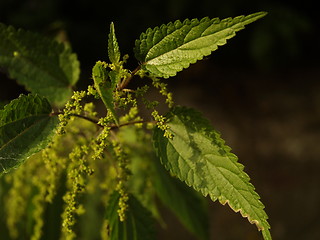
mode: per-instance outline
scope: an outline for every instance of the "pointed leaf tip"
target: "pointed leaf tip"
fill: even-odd
[[[153,137],[155,150],[163,165],[175,176],[205,196],[209,195],[213,201],[218,200],[222,204],[227,204],[236,212],[240,212],[242,216],[248,218],[249,222],[255,224],[259,230],[263,230],[263,235],[268,237],[270,227],[267,221],[268,217],[264,210],[264,206],[261,202],[259,196],[255,191],[254,187],[250,182],[249,176],[243,170],[244,167],[238,161],[237,157],[230,152],[230,147],[226,146],[224,141],[218,132],[213,129],[207,120],[203,118],[201,114],[192,109],[176,107],[167,115],[169,131],[175,136],[171,139],[165,138],[162,130],[155,128]]]
[[[200,20],[196,19],[172,22],[153,29],[149,28],[146,32],[141,34],[139,39],[135,42],[135,56],[142,64],[142,68],[148,71],[158,77],[162,77],[167,78],[175,75],[180,71],[204,57],[209,55],[220,46],[226,44],[227,40],[235,36],[236,32],[242,30],[247,25],[265,16],[267,12],[259,12],[246,16],[240,16],[233,18],[228,18],[221,20],[218,18],[211,19],[207,17]]]
[[[108,55],[110,62],[114,64],[118,64],[120,60],[121,55],[117,39],[115,33],[114,23],[112,22],[111,21],[110,27],[110,31],[108,37]]]

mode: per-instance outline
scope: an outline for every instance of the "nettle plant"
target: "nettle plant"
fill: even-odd
[[[121,56],[112,22],[108,39],[108,62],[98,60],[92,70],[92,84],[85,90],[77,91],[73,89],[79,78],[79,62],[69,46],[27,31],[0,24],[0,66],[10,77],[26,87],[30,94],[20,96],[0,109],[0,158],[2,215],[6,216],[7,231],[12,239],[49,239],[52,233],[55,239],[155,239],[154,220],[160,221],[160,225],[166,225],[158,206],[159,201],[173,212],[185,227],[199,239],[209,239],[205,196],[224,205],[228,204],[235,212],[239,212],[260,230],[265,240],[271,239],[267,215],[256,191],[244,169],[220,135],[200,113],[188,107],[175,106],[172,95],[168,90],[166,80],[214,51],[247,25],[265,16],[264,12],[224,19],[208,18],[177,21],[147,30],[135,41],[134,54],[138,61],[136,70],[130,71],[124,67],[129,55]],[[167,113],[161,113],[159,103],[150,92],[157,89],[167,107]],[[128,84],[137,79],[141,86],[130,89]],[[105,108],[97,113],[97,106]]]

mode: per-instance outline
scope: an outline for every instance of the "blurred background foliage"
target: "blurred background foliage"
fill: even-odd
[[[191,106],[200,109],[213,123],[242,162],[261,196],[269,215],[274,239],[320,239],[320,187],[320,149],[318,145],[320,138],[320,108],[319,28],[319,19],[315,10],[316,6],[309,0],[295,2],[289,1],[245,0],[241,1],[231,0],[218,1],[212,0],[149,0],[141,1],[31,0],[0,0],[0,22],[34,31],[70,43],[80,60],[82,72],[78,87],[83,88],[91,82],[90,76],[92,67],[97,60],[107,60],[107,35],[110,22],[114,21],[121,52],[130,55],[128,69],[134,69],[136,65],[132,51],[134,44],[140,33],[148,28],[179,19],[210,17],[231,17],[261,11],[270,12],[265,18],[251,25],[209,57],[177,75],[174,79],[168,80],[178,104]],[[227,240],[238,239],[261,239],[255,228],[225,207],[212,203],[210,207],[210,229],[213,239]],[[2,104],[16,97],[25,90],[0,71],[0,100]],[[182,228],[174,217],[167,211],[167,232],[159,234],[159,239],[193,239]],[[0,225],[3,225],[5,216],[1,214]]]

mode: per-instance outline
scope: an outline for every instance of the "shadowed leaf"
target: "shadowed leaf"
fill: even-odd
[[[111,195],[108,206],[106,210],[106,217],[108,221],[110,230],[109,231],[109,238],[106,239],[115,240],[155,240],[155,233],[153,227],[153,220],[149,211],[143,207],[137,199],[133,195],[129,195],[128,203],[129,207],[126,213],[126,219],[124,222],[120,222],[117,210],[119,209],[119,200],[120,196],[116,191]]]
[[[17,30],[14,28],[0,23],[0,66],[8,72],[10,77],[26,87],[26,89],[33,93],[37,93],[49,99],[52,104],[61,106],[72,96],[72,88],[78,80],[80,72],[79,65],[76,54],[72,53],[70,48],[63,44],[42,36],[38,34],[27,31],[21,29]]]
[[[9,170],[19,165],[32,155],[40,151],[47,146],[48,143],[55,132],[55,129],[58,123],[58,117],[50,115],[52,109],[48,101],[44,98],[37,95],[33,95],[29,94],[28,96],[24,95],[20,95],[20,97],[12,101],[1,110],[0,111],[0,174]]]

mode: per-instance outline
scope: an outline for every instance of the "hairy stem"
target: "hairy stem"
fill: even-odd
[[[75,114],[69,114],[72,116],[84,119],[93,123],[99,126],[99,127],[103,127],[103,125],[99,124],[97,119],[94,119],[83,115]],[[50,114],[52,115],[50,116],[56,116],[61,114],[65,114],[62,112],[54,112]]]
[[[112,129],[110,130],[115,129],[125,126],[132,125],[140,123],[147,123],[150,121],[141,120],[137,120],[139,121],[134,121],[121,124],[117,125],[113,124],[109,126],[109,127]]]
[[[129,83],[135,74],[141,69],[141,65],[140,65],[130,73],[132,74],[123,81],[122,81],[120,85],[119,85],[117,90],[121,90],[125,88]]]
[[[138,120],[136,121],[135,121],[124,123],[118,125],[114,124],[109,125],[108,128],[109,126],[112,130],[115,129],[125,126],[132,125],[140,123],[149,123],[147,122],[155,123],[154,121]],[[83,115],[75,114],[69,114],[72,116],[84,119],[93,123],[102,128],[106,127],[102,125],[101,125],[97,119],[94,119]],[[62,112],[54,112],[50,114],[52,115],[50,116],[56,116],[64,113]]]

